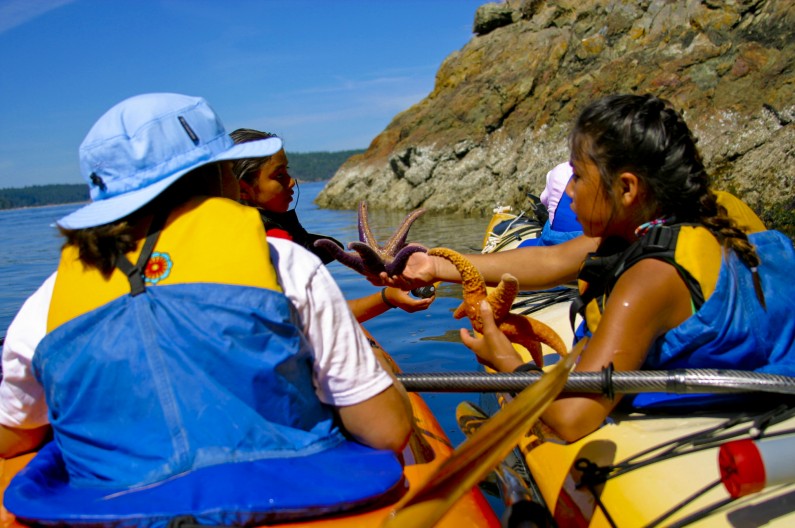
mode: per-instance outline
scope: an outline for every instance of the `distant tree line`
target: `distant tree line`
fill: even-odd
[[[51,184],[49,185],[37,185],[20,188],[12,188],[0,189],[0,209],[5,209],[84,202],[89,200],[88,190],[85,184]],[[341,165],[350,157],[364,150],[350,150],[346,151],[299,153],[288,153],[290,175],[301,181],[324,181],[330,179]]]
[[[292,177],[300,181],[322,181],[329,180],[346,160],[352,156],[364,152],[364,150],[345,150],[347,151],[325,152],[295,153],[287,152],[289,171]]]
[[[88,201],[89,197],[87,186],[83,184],[52,184],[50,185],[36,185],[27,187],[0,189],[0,209],[6,209],[71,203]]]

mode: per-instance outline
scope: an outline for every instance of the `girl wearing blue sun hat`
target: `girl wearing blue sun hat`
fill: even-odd
[[[408,404],[370,348],[333,280],[317,258],[290,242],[268,240],[257,211],[238,203],[239,191],[227,160],[274,155],[283,147],[278,137],[236,145],[205,99],[177,94],[145,94],[120,102],[97,121],[80,147],[80,169],[90,188],[91,202],[56,222],[66,238],[57,272],[28,300],[9,328],[3,354],[4,379],[0,383],[0,455],[7,456],[38,448],[51,428],[52,438],[8,487],[3,504],[19,518],[44,524],[165,525],[176,516],[188,514],[204,524],[259,523],[338,509],[340,504],[362,504],[402,485],[402,467],[395,454],[403,448],[411,428]],[[323,467],[346,467],[346,471],[317,472]]]

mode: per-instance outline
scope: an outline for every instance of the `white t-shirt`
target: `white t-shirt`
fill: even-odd
[[[322,402],[335,406],[347,406],[360,403],[380,393],[392,384],[392,379],[379,363],[340,290],[328,270],[316,256],[294,243],[280,239],[269,239],[271,258],[277,271],[283,291],[297,309],[303,323],[303,330],[315,353],[314,373],[316,392]],[[19,428],[34,428],[49,423],[43,390],[33,375],[31,361],[37,345],[46,333],[47,315],[55,281],[54,272],[24,304],[8,328],[2,354],[3,379],[0,383],[0,425]]]

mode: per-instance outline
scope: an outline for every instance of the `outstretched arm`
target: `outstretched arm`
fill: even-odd
[[[360,324],[386,312],[392,308],[398,308],[409,313],[420,311],[427,309],[435,299],[434,297],[423,299],[414,298],[406,291],[391,287],[387,287],[380,292],[361,298],[348,301],[349,307]]]
[[[489,285],[497,285],[503,273],[509,273],[517,278],[522,289],[533,290],[542,290],[572,281],[576,278],[581,264],[589,253],[595,251],[600,239],[580,236],[555,246],[544,246],[526,247],[490,254],[467,254],[466,258],[476,266]],[[424,253],[415,253],[410,257],[402,275],[392,277],[383,272],[379,277],[382,283],[404,289],[410,289],[437,281],[460,282],[461,278],[454,265],[445,259],[431,256]]]

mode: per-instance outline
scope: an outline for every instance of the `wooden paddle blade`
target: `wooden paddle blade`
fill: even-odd
[[[398,528],[408,526],[419,528],[434,526],[459,498],[480,481],[504,459],[518,442],[521,437],[538,419],[546,408],[558,395],[564,387],[569,373],[581,349],[581,344],[555,365],[536,382],[525,389],[480,427],[470,438],[466,439],[423,485],[410,492],[401,500],[382,526],[386,528]]]

